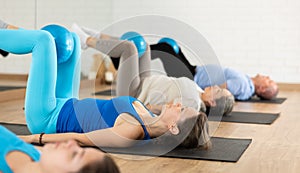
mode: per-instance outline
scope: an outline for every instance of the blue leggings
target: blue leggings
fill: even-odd
[[[72,32],[75,45],[74,50],[69,60],[64,63],[57,64],[56,46],[53,37],[48,32],[40,30],[26,30],[22,29],[18,30],[14,30],[0,29],[0,48],[8,52],[16,54],[23,54],[32,53],[32,61],[27,84],[25,103],[25,109],[26,121],[30,131],[33,133],[39,133],[43,132],[48,133],[55,133],[56,131],[57,118],[63,104],[70,98],[78,98],[80,79],[80,42],[78,36]]]

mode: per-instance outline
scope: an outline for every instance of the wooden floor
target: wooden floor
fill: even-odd
[[[242,173],[280,173],[284,172],[291,173],[298,173],[300,169],[300,103],[300,87],[282,87],[278,97],[285,97],[289,98],[282,105],[272,104],[242,103],[237,103],[234,109],[239,111],[266,112],[276,113],[281,112],[280,117],[271,125],[261,125],[230,123],[220,123],[218,129],[214,132],[213,136],[219,137],[242,138],[251,138],[252,142],[248,148],[237,163],[233,163],[209,161],[165,158],[156,158],[129,156],[125,160],[124,156],[113,155],[113,156],[123,173],[141,172],[144,173],[173,173],[177,172],[180,173],[184,172],[193,173]],[[24,100],[24,89],[20,89],[15,91],[8,91],[0,92],[0,121],[4,122],[25,123],[23,110]],[[107,86],[96,86],[94,81],[86,82],[81,86],[80,97],[94,97],[90,94],[95,90],[110,88]]]

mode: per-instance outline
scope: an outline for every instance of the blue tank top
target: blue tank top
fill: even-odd
[[[13,133],[6,129],[5,127],[1,126],[0,127],[0,152],[0,173],[1,171],[4,173],[12,173],[12,171],[7,164],[6,160],[5,159],[7,154],[12,151],[20,151],[26,154],[31,157],[33,161],[39,161],[40,157],[40,152],[31,145],[26,143],[20,139]]]
[[[129,96],[121,96],[108,100],[104,100],[88,98],[89,99],[78,100],[74,98],[70,99],[65,103],[60,112],[57,121],[56,132],[59,133],[71,132],[84,133],[97,130],[102,129],[113,127],[116,120],[121,113],[127,113],[131,115],[138,120],[142,127],[144,131],[144,139],[150,139],[150,136],[146,129],[142,120],[135,110],[132,104],[134,101],[138,101],[137,99]],[[150,112],[151,116],[154,115]]]

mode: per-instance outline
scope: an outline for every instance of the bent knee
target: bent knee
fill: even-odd
[[[131,55],[139,53],[137,51],[137,49],[134,43],[130,41],[123,41],[121,44],[123,52],[125,52]]]
[[[55,42],[54,38],[49,32],[42,30],[37,30],[37,39],[38,43],[55,44]]]

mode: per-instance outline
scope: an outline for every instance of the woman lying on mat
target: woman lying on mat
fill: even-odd
[[[99,173],[106,172],[115,173],[119,172],[118,168],[115,163],[108,155],[104,153],[99,150],[92,148],[83,148],[79,147],[77,143],[73,140],[57,143],[51,143],[47,144],[42,147],[37,148],[30,144],[26,143],[19,138],[14,134],[2,126],[0,126],[0,139],[1,143],[0,148],[0,172],[7,173],[29,172],[40,173],[48,173],[59,172],[63,173],[67,172],[82,173],[90,172],[88,173]]]
[[[120,58],[111,58],[114,59],[119,59],[118,72],[116,86],[117,87],[116,92],[117,96],[125,95],[129,95],[137,98],[146,105],[155,104],[153,105],[158,105],[169,102],[179,97],[181,98],[183,106],[187,106],[195,108],[196,110],[200,110],[200,106],[204,111],[206,107],[219,106],[222,113],[226,115],[232,111],[234,103],[234,98],[230,92],[226,89],[222,89],[218,86],[208,87],[203,90],[197,86],[195,82],[185,77],[177,78],[170,77],[163,75],[151,75],[151,59],[150,52],[143,53],[145,51],[141,48],[144,44],[146,51],[150,50],[142,36],[137,34],[131,34],[133,38],[129,38],[132,42],[125,41],[115,37],[111,37],[100,33],[91,29],[83,27],[81,28],[74,23],[71,29],[79,35],[81,42],[81,47],[85,50],[88,46],[112,57],[122,57]],[[121,39],[127,34],[132,32],[128,32],[121,36]],[[159,113],[156,109],[154,113]],[[132,56],[137,54],[140,56],[134,56]],[[203,100],[204,104],[201,104]]]
[[[72,172],[81,173],[88,172],[95,173],[106,172],[115,173],[119,172],[118,168],[113,160],[106,154],[94,148],[82,148],[73,140],[63,141],[56,143],[46,144],[45,146],[36,148],[33,146],[24,142],[11,132],[2,126],[0,126],[0,139],[1,143],[0,148],[0,172],[6,173],[15,172],[34,172],[38,173],[67,172]],[[5,26],[0,29],[1,36],[0,45],[9,45],[2,47],[14,47],[13,44],[18,43],[15,48],[9,48],[5,50],[16,53],[33,52],[33,57],[42,56],[36,54],[38,52],[32,49],[43,49],[47,52],[47,47],[43,48],[42,43],[37,43],[42,40],[38,40],[32,41],[36,38],[30,38],[32,35],[24,36],[25,35],[36,31],[15,30],[13,31],[3,30],[6,29],[19,29],[16,27],[10,27],[13,25],[1,25],[5,22],[0,21],[0,26]],[[48,38],[52,43],[53,38],[49,39],[49,36],[43,37],[44,33],[40,35],[39,39]],[[38,87],[33,88],[29,86],[31,92]],[[37,72],[38,69],[32,69],[32,72]],[[10,38],[14,33],[18,33],[18,34]],[[45,68],[36,66],[31,68]],[[51,45],[53,44],[46,43],[45,45]],[[46,59],[52,56],[45,56]],[[31,100],[29,103],[35,104]],[[42,60],[44,57],[38,57]],[[37,65],[35,62],[31,65]],[[47,71],[42,72],[47,74]],[[43,90],[42,87],[38,90]],[[39,83],[37,80],[35,84]],[[35,34],[39,36],[39,33]],[[18,41],[24,41],[22,43]],[[48,48],[51,50],[54,48]],[[35,58],[34,61],[38,61]],[[45,94],[38,91],[41,94]],[[28,99],[33,99],[32,97]]]
[[[45,135],[22,136],[22,138],[28,142],[39,142],[43,143],[73,139],[85,146],[118,147],[122,147],[131,146],[137,139],[148,139],[158,137],[166,133],[168,136],[177,136],[193,124],[193,129],[189,135],[185,137],[181,145],[185,147],[197,147],[202,146],[206,148],[210,145],[206,115],[199,112],[192,108],[186,107],[182,107],[180,103],[174,104],[170,103],[163,106],[160,116],[156,116],[145,107],[141,102],[134,98],[129,96],[122,96],[107,100],[103,100],[90,98],[81,100],[78,100],[80,77],[80,41],[76,34],[68,31],[63,27],[56,25],[49,25],[40,30],[0,30],[0,48],[8,52],[18,54],[32,53],[32,62],[26,90],[25,107],[26,121],[29,129],[33,134],[46,133]],[[59,36],[65,37],[61,41]],[[148,52],[143,56],[149,56]],[[60,134],[50,134],[52,133],[62,133]]]

